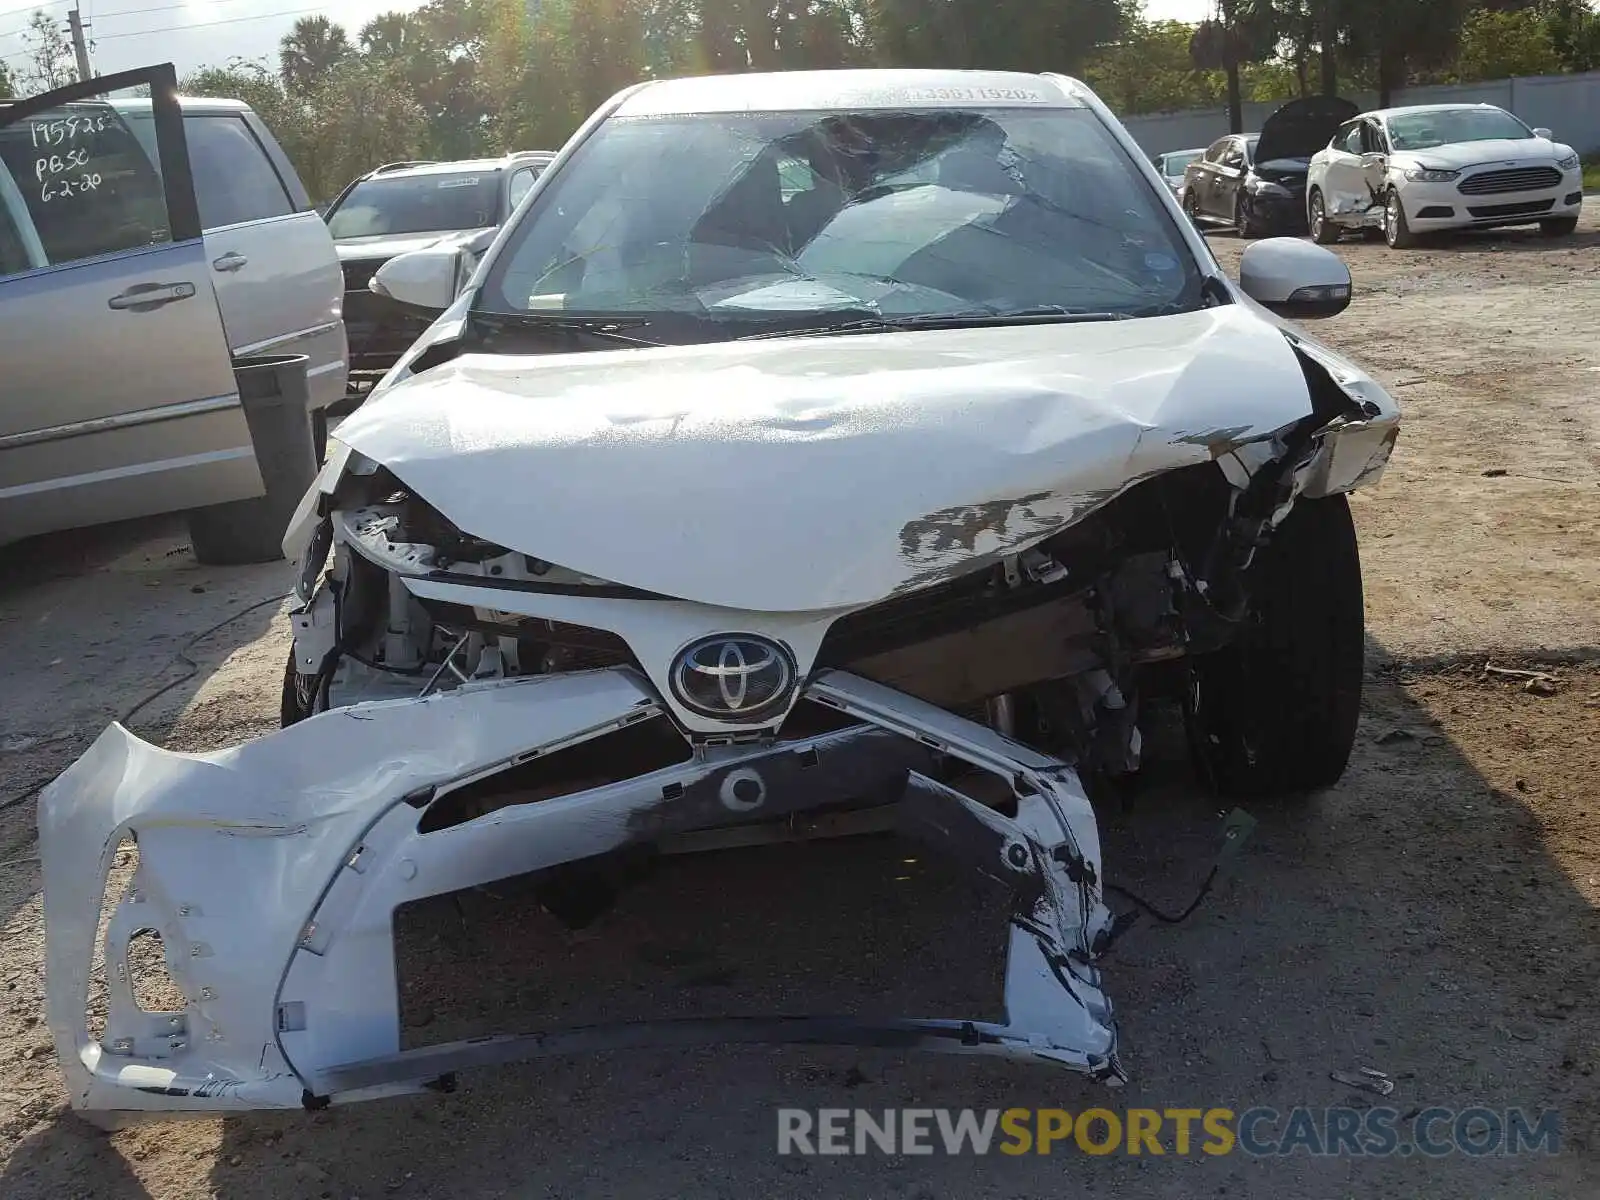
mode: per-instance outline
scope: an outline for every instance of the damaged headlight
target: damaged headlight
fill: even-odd
[[[1557,161],[1556,166],[1564,172],[1577,170],[1580,165],[1580,157],[1576,152],[1570,155]]]
[[[1287,197],[1292,194],[1289,189],[1275,182],[1259,178],[1252,178],[1246,182],[1246,189],[1250,194],[1260,196]]]
[[[1453,181],[1460,176],[1460,170],[1450,170],[1416,167],[1407,170],[1404,175],[1407,180],[1415,182],[1441,183]]]

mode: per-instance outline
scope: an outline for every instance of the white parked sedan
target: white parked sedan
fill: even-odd
[[[1487,104],[1398,107],[1364,114],[1346,123],[1311,161],[1307,205],[1312,237],[1327,245],[1348,229],[1379,227],[1392,248],[1410,247],[1419,234],[1454,229],[1536,224],[1550,237],[1574,232],[1584,199],[1579,155],[1569,146],[1553,142],[1548,129],[1531,129],[1511,113]]]
[[[378,269],[374,290],[438,317],[330,441],[329,459],[284,539],[301,568],[278,732],[210,755],[167,752],[114,725],[39,800],[50,1029],[77,1109],[234,1114],[450,1088],[455,1071],[582,1050],[715,1041],[832,1043],[1008,1056],[1122,1082],[1119,1034],[1099,964],[1129,919],[1112,911],[1094,803],[1144,762],[1140,717],[1158,696],[1183,709],[1197,776],[1219,794],[1260,798],[1319,790],[1340,779],[1356,738],[1365,658],[1361,566],[1347,493],[1379,479],[1400,429],[1396,402],[1358,367],[1286,322],[1346,309],[1352,278],[1332,252],[1292,238],[1251,243],[1231,281],[1132,137],[1087,86],[1059,76],[967,71],[828,71],[654,79],[615,95],[576,133],[465,277],[455,249],[419,248]],[[551,919],[584,926],[656,855],[899,827],[998,888],[1006,930],[1003,1020],[822,1014],[576,1026],[403,1049],[393,925],[399,905],[526,874]],[[145,929],[159,930],[182,1007],[149,1013],[136,1005],[127,946]],[[137,838],[138,867],[102,924],[107,873],[120,840]],[[112,983],[102,1026],[84,1018],[94,963]],[[833,880],[819,852],[815,888]]]

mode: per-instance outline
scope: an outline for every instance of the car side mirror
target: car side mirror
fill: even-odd
[[[1540,127],[1532,130],[1535,137],[1541,138],[1547,140],[1553,140],[1553,131],[1548,128]]]
[[[375,273],[369,284],[369,291],[411,308],[435,315],[450,307],[457,295],[460,266],[458,249],[454,246],[442,247],[427,247],[398,255],[387,262]]]
[[[1350,271],[1338,256],[1324,247],[1294,238],[1282,237],[1262,240],[1251,244],[1242,255],[1239,270],[1239,284],[1245,294],[1271,312],[1290,319],[1323,319],[1342,313],[1351,303],[1353,287]]]

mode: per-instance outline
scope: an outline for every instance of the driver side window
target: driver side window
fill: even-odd
[[[170,242],[165,194],[160,177],[147,153],[117,111],[101,99],[89,99],[46,110],[0,129],[0,171],[8,177],[0,182],[0,202],[10,226],[6,275],[46,265],[53,266]]]
[[[1362,154],[1363,126],[1361,122],[1354,122],[1343,128],[1336,137],[1335,147],[1347,153],[1358,155]]]
[[[1382,154],[1387,152],[1384,135],[1373,122],[1364,122],[1361,127],[1362,135],[1360,152],[1364,154]]]
[[[1204,156],[1204,161],[1215,164],[1220,162],[1230,146],[1230,140],[1225,138],[1216,142],[1209,147]]]

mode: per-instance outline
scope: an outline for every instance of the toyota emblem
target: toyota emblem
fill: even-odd
[[[734,723],[756,723],[786,709],[795,684],[796,672],[793,660],[786,647],[768,638],[745,634],[718,634],[696,640],[680,651],[673,664],[670,680],[674,695],[684,707],[701,716]]]

